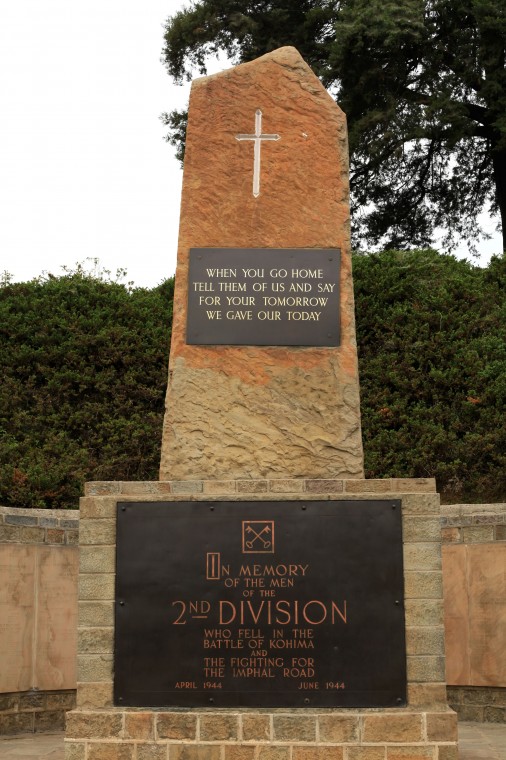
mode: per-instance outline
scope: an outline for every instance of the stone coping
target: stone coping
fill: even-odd
[[[471,516],[486,515],[501,515],[506,516],[506,502],[500,502],[498,503],[475,503],[470,504],[466,503],[458,504],[441,504],[441,515],[445,518],[459,517],[466,518]]]
[[[85,496],[94,496],[123,494],[156,495],[175,494],[183,496],[202,494],[216,495],[239,494],[243,496],[247,494],[317,494],[324,498],[332,499],[337,494],[373,493],[377,494],[408,493],[436,493],[435,478],[425,478],[345,479],[273,478],[271,479],[203,480],[141,481],[128,482],[120,481],[92,481],[85,484]]]
[[[501,541],[506,541],[506,503],[495,503],[491,504],[457,504],[441,506],[441,526],[443,544],[480,544]]]
[[[79,510],[43,509],[34,509],[0,506],[0,543],[44,544],[49,545],[77,545],[78,541],[79,521]]]

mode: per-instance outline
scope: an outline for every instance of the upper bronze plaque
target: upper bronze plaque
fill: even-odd
[[[339,279],[340,249],[252,249],[196,248],[190,250],[188,285],[187,343],[195,345],[233,345],[336,346],[340,344],[339,315]]]
[[[401,504],[399,500],[364,501],[119,503],[117,526],[114,697],[116,705],[147,707],[399,707],[406,702],[406,654],[404,634]]]

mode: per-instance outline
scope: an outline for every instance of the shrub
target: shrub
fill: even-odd
[[[366,477],[434,477],[445,501],[492,501],[506,498],[506,258],[493,258],[487,269],[429,250],[405,252],[394,251],[354,257],[354,272]]]
[[[160,438],[165,393],[172,307],[173,281],[169,280],[153,290],[128,288],[115,282],[107,282],[79,271],[62,276],[7,285],[0,290],[0,340],[3,368],[3,380],[0,393],[0,503],[26,507],[75,507],[85,479],[156,479],[158,475]]]

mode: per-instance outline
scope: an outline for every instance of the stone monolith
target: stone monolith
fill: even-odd
[[[191,90],[184,171],[172,337],[160,473],[160,480],[270,478],[362,478],[363,472],[359,390],[350,250],[347,132],[345,115],[295,49],[286,47],[218,74],[195,80]],[[249,249],[341,249],[339,313],[341,342],[338,346],[188,345],[186,335],[189,251],[196,248]]]

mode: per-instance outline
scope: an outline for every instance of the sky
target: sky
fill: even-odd
[[[91,271],[97,258],[101,270],[127,269],[127,279],[137,286],[154,287],[175,272],[182,172],[172,147],[163,140],[166,130],[159,118],[162,112],[186,106],[190,86],[175,86],[161,62],[164,21],[188,3],[177,0],[19,0],[0,4],[0,273],[9,272],[15,281],[29,280],[45,272],[57,275],[81,262]],[[482,263],[500,249],[498,234],[483,247]],[[225,60],[213,66],[213,71],[229,66]]]
[[[61,266],[73,267],[77,262],[98,258],[103,269],[127,268],[128,279],[140,286],[155,286],[175,271],[182,171],[171,146],[163,140],[166,130],[159,118],[162,112],[186,106],[190,86],[176,87],[161,62],[164,20],[184,5],[178,0],[19,0],[0,4],[0,234],[0,272],[9,271],[16,280],[28,280],[44,271],[61,275]]]

